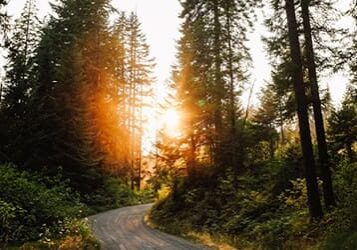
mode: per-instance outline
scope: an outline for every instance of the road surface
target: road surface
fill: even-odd
[[[110,211],[89,217],[89,220],[93,230],[94,234],[101,244],[101,248],[107,250],[202,250],[207,248],[191,243],[185,240],[159,231],[146,226],[144,222],[144,216],[150,209],[152,205],[143,205],[126,207]]]

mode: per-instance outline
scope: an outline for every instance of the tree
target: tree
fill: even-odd
[[[85,1],[71,0],[63,0],[52,6],[55,14],[51,18],[44,29],[35,59],[38,66],[37,76],[38,80],[31,97],[31,112],[28,117],[30,126],[27,130],[27,139],[24,147],[30,149],[21,165],[30,168],[40,168],[47,165],[49,173],[56,173],[59,166],[63,166],[65,176],[70,178],[77,189],[85,194],[101,185],[104,173],[127,178],[127,160],[128,154],[126,146],[128,142],[127,132],[120,122],[120,111],[118,107],[118,85],[122,83],[116,78],[118,51],[114,50],[118,45],[111,32],[108,20],[109,14],[109,6],[106,0]]]
[[[280,137],[281,145],[285,145],[286,141],[284,130],[284,125],[293,121],[296,115],[296,103],[294,93],[292,77],[291,71],[292,65],[290,56],[288,34],[286,23],[286,19],[284,13],[285,9],[281,1],[271,1],[271,7],[274,11],[272,16],[265,20],[265,25],[273,35],[262,38],[266,45],[269,55],[270,63],[272,66],[272,80],[270,88],[274,95],[278,98],[275,105],[278,112],[278,116],[280,129]]]
[[[152,74],[152,70],[154,66],[154,61],[150,57],[149,47],[146,41],[146,39],[141,29],[141,25],[136,14],[132,12],[127,21],[127,45],[128,53],[126,74],[127,76],[127,94],[128,92],[127,101],[128,119],[127,119],[130,141],[130,154],[131,170],[132,188],[134,188],[135,182],[139,190],[140,188],[142,157],[142,139],[144,131],[143,126],[144,119],[143,114],[143,110],[148,104],[148,99],[151,95],[151,85],[153,81]]]
[[[6,45],[8,40],[7,41],[8,37],[7,34],[9,27],[9,17],[6,11],[6,7],[8,3],[8,0],[0,0],[0,47]]]
[[[264,141],[268,143],[269,147],[269,154],[271,159],[275,158],[274,157],[275,147],[278,137],[277,131],[276,130],[276,126],[279,126],[279,114],[278,105],[279,101],[273,88],[272,83],[261,89],[261,95],[259,99],[261,100],[260,106],[256,112],[253,118],[253,123],[255,128],[256,134],[256,138],[260,141]]]
[[[298,33],[294,2],[293,0],[286,0],[285,3],[286,3],[285,7],[288,24],[288,32],[291,56],[291,60],[294,65],[292,72],[297,109],[299,124],[300,141],[303,154],[305,170],[308,198],[309,211],[312,218],[319,218],[323,216],[320,200],[316,175],[315,162],[314,158],[310,132],[307,108],[307,99],[305,93],[303,74],[302,67],[302,63]]]
[[[20,18],[16,20],[16,24],[8,46],[8,54],[7,58],[8,62],[6,66],[6,78],[5,101],[5,112],[16,119],[20,120],[24,118],[28,101],[34,86],[35,78],[35,68],[34,59],[41,32],[40,29],[40,23],[37,17],[37,8],[34,0],[27,0]]]
[[[331,115],[329,119],[329,134],[332,141],[334,147],[337,152],[344,149],[346,151],[348,159],[351,163],[355,161],[355,154],[353,150],[353,146],[357,139],[357,107],[356,103],[357,99],[357,91],[356,87],[351,84],[348,87],[343,100],[341,108],[337,110],[333,110]]]
[[[315,60],[314,50],[313,46],[312,33],[310,21],[310,17],[309,6],[310,0],[301,0],[301,9],[303,22],[305,41],[307,66],[308,70],[308,76],[310,84],[315,125],[315,128],[318,146],[318,150],[319,160],[321,171],[323,183],[323,190],[325,205],[328,209],[329,208],[336,205],[334,197],[331,177],[331,173],[329,163],[329,157],[327,147],[325,132],[323,114],[322,116],[321,101],[319,91]]]
[[[250,11],[255,2],[251,1],[240,3],[236,1],[229,1],[214,0],[210,1],[182,1],[183,10],[181,16],[184,20],[182,27],[183,35],[179,43],[178,64],[174,71],[174,80],[178,90],[178,99],[182,101],[183,113],[187,114],[186,118],[186,138],[191,149],[189,161],[192,169],[195,164],[196,152],[203,148],[208,156],[210,163],[216,166],[220,173],[223,167],[230,166],[236,170],[240,168],[238,143],[238,122],[239,104],[238,99],[247,77],[247,68],[250,59],[246,43],[247,30],[251,27]]]
[[[352,76],[352,84],[357,85],[357,41],[357,31],[354,31],[352,34],[352,45],[349,51],[350,52],[347,57],[348,59],[349,57],[349,63],[350,69]],[[354,4],[351,9],[350,13],[354,19],[355,21],[355,27],[357,27],[357,3],[355,0]]]
[[[8,52],[7,59],[4,93],[1,107],[2,117],[2,122],[6,128],[7,134],[2,140],[2,151],[7,155],[12,155],[15,161],[23,159],[26,152],[22,145],[28,116],[30,111],[29,103],[34,86],[36,82],[36,65],[34,60],[37,47],[39,41],[41,24],[37,18],[37,8],[34,0],[27,0],[21,15],[16,21],[12,34],[9,38],[7,48]]]

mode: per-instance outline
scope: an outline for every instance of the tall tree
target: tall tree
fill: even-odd
[[[357,90],[356,86],[351,84],[347,88],[341,108],[337,110],[333,110],[331,115],[329,118],[329,134],[331,139],[333,143],[333,146],[336,152],[340,150],[345,150],[347,157],[348,161],[352,163],[355,161],[355,153],[353,149],[353,145],[357,140]]]
[[[13,34],[10,39],[10,42],[8,46],[8,54],[7,58],[8,62],[6,66],[6,84],[7,86],[5,92],[6,113],[18,119],[23,119],[26,111],[25,111],[35,80],[35,67],[34,58],[41,32],[40,29],[40,23],[37,17],[36,0],[27,0],[20,18],[16,20],[16,24],[13,30]]]
[[[178,65],[175,74],[175,80],[178,87],[179,100],[183,100],[182,107],[186,110],[182,113],[189,113],[186,118],[190,120],[186,123],[188,128],[187,133],[191,148],[190,158],[189,162],[193,163],[196,149],[205,148],[208,156],[217,167],[230,165],[237,169],[238,162],[237,127],[239,104],[238,99],[247,76],[246,71],[249,60],[249,54],[245,43],[247,31],[251,25],[249,12],[254,1],[249,1],[245,4],[233,1],[210,0],[212,1],[182,1],[183,10],[181,16],[184,20],[182,27],[183,36],[179,44]]]
[[[319,194],[316,175],[315,162],[312,145],[307,108],[307,99],[305,93],[302,65],[299,37],[298,36],[298,27],[296,19],[294,0],[285,0],[285,7],[288,25],[288,35],[289,39],[291,60],[293,64],[292,74],[294,83],[294,89],[297,106],[297,111],[299,123],[299,129],[301,145],[304,161],[308,198],[309,211],[312,218],[320,218],[323,214]]]
[[[310,21],[310,15],[309,8],[310,0],[301,0],[301,8],[305,40],[307,66],[308,70],[308,75],[310,83],[314,117],[316,134],[318,146],[318,150],[319,160],[321,170],[321,174],[323,182],[323,192],[325,204],[326,207],[329,208],[336,205],[334,197],[331,177],[331,173],[329,163],[329,157],[327,147],[324,124],[324,121],[322,113],[320,96],[319,91],[318,83],[315,60],[312,36],[312,31]]]
[[[7,125],[7,136],[3,136],[2,141],[4,149],[3,150],[6,155],[12,155],[14,162],[22,161],[25,156],[27,151],[23,146],[26,136],[24,136],[28,121],[27,119],[31,110],[29,104],[36,80],[36,64],[34,60],[41,33],[40,28],[40,23],[37,17],[36,1],[32,0],[27,0],[21,15],[16,21],[12,34],[9,38],[7,49],[7,63],[5,67],[6,74],[4,92],[1,108],[2,114],[2,123]]]
[[[150,55],[149,47],[144,34],[141,29],[141,25],[137,16],[135,13],[131,13],[127,20],[127,40],[128,58],[126,74],[127,74],[128,102],[128,126],[130,133],[130,153],[132,188],[134,188],[134,182],[140,190],[141,171],[142,159],[142,138],[144,134],[143,125],[144,120],[143,113],[143,109],[147,106],[148,100],[151,94],[151,85],[153,81],[152,74],[152,70],[154,66],[154,62]]]
[[[357,28],[357,2],[355,1],[354,0],[350,13],[353,18],[354,18],[355,24],[355,30],[352,34],[352,47],[351,45],[349,56],[348,54],[350,70],[352,74],[352,84],[357,85]]]
[[[279,107],[278,105],[279,101],[274,90],[274,85],[270,84],[262,89],[260,97],[260,106],[254,115],[253,119],[253,123],[257,132],[256,137],[261,141],[268,142],[269,148],[269,155],[272,160],[274,156],[276,142],[278,138],[277,134],[276,127],[280,125],[279,118],[280,118]]]
[[[118,53],[115,49],[119,46],[114,39],[108,21],[110,10],[108,1],[104,0],[87,1],[71,0],[63,0],[52,6],[55,14],[50,19],[43,32],[36,57],[36,62],[39,66],[38,74],[38,80],[31,98],[32,109],[29,136],[31,146],[24,165],[35,168],[47,165],[50,172],[56,172],[58,166],[63,166],[64,172],[73,182],[81,192],[89,192],[101,184],[103,173],[110,173],[127,178],[127,146],[128,138],[125,129],[120,122],[120,110],[118,110],[118,94],[117,90],[120,83],[116,77],[117,60]]]
[[[8,3],[8,0],[0,0],[0,47],[6,44],[8,36],[7,37],[7,33],[9,28],[9,17],[6,11],[6,7]]]

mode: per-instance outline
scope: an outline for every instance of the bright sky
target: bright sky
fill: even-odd
[[[133,11],[137,13],[140,19],[144,31],[151,49],[152,56],[156,58],[157,65],[154,72],[157,80],[156,87],[156,97],[158,101],[162,100],[167,93],[167,89],[164,84],[170,79],[171,66],[175,63],[176,43],[180,36],[179,30],[180,24],[180,20],[178,16],[180,12],[180,5],[178,0],[113,0],[113,5],[121,10],[128,11]],[[264,51],[264,46],[261,40],[262,35],[267,34],[266,30],[262,24],[263,16],[259,14],[258,22],[256,22],[255,32],[249,36],[250,40],[249,45],[251,52],[253,61],[252,78],[250,81],[255,83],[254,94],[251,102],[258,105],[259,101],[256,95],[264,84],[265,81],[270,79],[270,67]],[[322,89],[328,84],[331,90],[332,98],[335,103],[339,103],[343,94],[348,81],[346,75],[339,73],[321,79]],[[9,14],[17,17],[20,13],[26,0],[10,0],[9,10]],[[51,11],[47,0],[38,0],[39,15],[43,17]],[[338,3],[339,8],[346,10],[351,0],[340,0]],[[343,20],[340,26],[352,26],[351,20]],[[243,96],[243,104],[246,105],[249,90]],[[154,117],[153,122],[157,122]],[[150,126],[155,128],[155,124]],[[1,56],[0,58],[0,66],[1,64]]]
[[[181,8],[178,0],[113,0],[112,4],[121,10],[128,11],[135,11],[141,20],[143,29],[147,36],[148,42],[150,46],[152,54],[156,59],[155,77],[157,78],[157,88],[162,90],[157,92],[162,98],[166,92],[163,85],[170,77],[171,65],[175,62],[176,42],[180,36],[179,30],[180,22],[178,16]],[[267,33],[262,23],[263,19],[261,15],[256,25],[256,31],[250,35],[250,45],[252,56],[254,69],[251,71],[259,74],[252,75],[251,82],[255,81],[255,86],[254,91],[255,95],[259,91],[265,80],[269,80],[270,76],[270,69],[261,39],[261,35]],[[328,83],[331,89],[333,101],[338,104],[343,94],[347,81],[346,77],[340,73],[321,80],[323,88]],[[24,5],[25,0],[10,0],[9,13],[15,17],[19,15]],[[49,0],[38,0],[39,15],[42,17],[50,12]],[[349,5],[352,0],[339,0],[337,4],[342,10],[347,10]],[[343,20],[342,26],[350,25],[350,20]],[[248,93],[243,97],[243,103],[246,103]],[[258,104],[257,98],[253,98],[253,103]]]

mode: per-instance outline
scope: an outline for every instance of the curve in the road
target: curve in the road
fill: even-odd
[[[114,210],[89,217],[89,220],[93,230],[94,234],[101,244],[101,249],[108,250],[202,250],[207,248],[191,243],[181,238],[158,231],[147,226],[144,222],[144,216],[150,209],[152,205],[143,205],[127,207]]]

